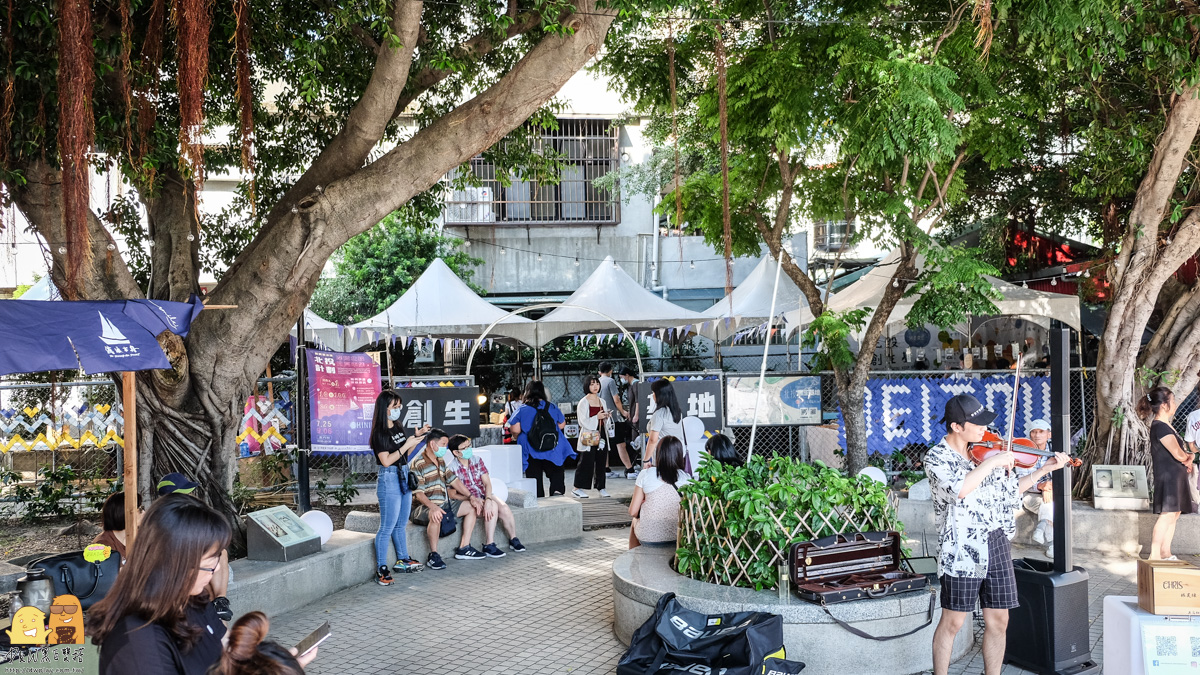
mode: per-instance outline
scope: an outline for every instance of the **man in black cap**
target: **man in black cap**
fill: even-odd
[[[1069,457],[1061,452],[1039,469],[1019,479],[1014,471],[1013,453],[1001,452],[976,465],[968,458],[969,443],[979,442],[996,415],[971,395],[960,394],[947,401],[943,420],[948,431],[942,441],[928,450],[924,462],[932,493],[939,536],[938,572],[941,579],[941,605],[943,611],[933,639],[934,675],[947,675],[954,639],[978,600],[983,609],[985,628],[982,649],[985,675],[999,675],[1003,664],[1009,609],[1019,606],[1009,538],[1015,534],[1015,510],[1020,506],[1020,495],[1045,475],[1066,465]]]

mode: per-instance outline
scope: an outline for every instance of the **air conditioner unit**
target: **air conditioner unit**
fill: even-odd
[[[445,206],[445,222],[450,223],[483,223],[495,221],[492,191],[490,187],[469,187],[462,190],[457,190],[452,193],[452,197]]]

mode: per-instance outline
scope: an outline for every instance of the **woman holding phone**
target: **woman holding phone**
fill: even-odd
[[[396,391],[388,389],[381,392],[376,401],[369,444],[378,464],[377,493],[380,512],[380,525],[375,541],[377,564],[376,583],[389,587],[393,582],[387,563],[387,550],[389,537],[394,547],[397,559],[393,571],[405,573],[417,572],[424,568],[420,562],[409,557],[405,530],[410,516],[412,497],[408,487],[408,457],[430,430],[430,425],[414,430],[413,436],[406,436],[399,422],[402,412],[402,399]]]
[[[589,497],[588,491],[594,486],[602,498],[610,495],[606,492],[607,460],[612,439],[607,430],[612,413],[607,403],[600,397],[601,384],[598,376],[590,375],[585,378],[584,388],[587,393],[577,404],[576,411],[580,432],[577,450],[580,456],[574,479],[574,488],[572,495],[577,498],[584,499]]]

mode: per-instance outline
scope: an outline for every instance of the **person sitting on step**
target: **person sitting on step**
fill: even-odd
[[[425,526],[430,550],[426,566],[430,570],[444,570],[446,566],[437,550],[443,518],[463,517],[462,533],[460,547],[454,550],[456,560],[482,560],[486,556],[470,545],[470,536],[476,522],[476,513],[472,503],[451,498],[449,490],[454,489],[463,494],[469,493],[448,463],[448,436],[443,430],[435,428],[429,431],[426,437],[426,445],[422,452],[413,459],[408,470],[417,477],[417,486],[413,491],[414,502],[410,518],[414,524]]]
[[[468,500],[475,510],[476,516],[484,518],[485,528],[485,536],[483,552],[488,558],[499,558],[507,555],[495,543],[495,534],[497,522],[502,522],[509,535],[509,549],[515,552],[525,552],[526,548],[516,536],[516,527],[515,518],[511,509],[493,490],[493,481],[482,458],[475,456],[469,436],[458,434],[449,438],[448,446],[456,461],[454,469],[462,485],[466,488],[466,492],[460,492],[456,495]],[[457,492],[457,488],[451,488]]]

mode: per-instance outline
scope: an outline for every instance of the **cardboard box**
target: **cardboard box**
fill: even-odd
[[[1139,559],[1137,565],[1138,595],[1138,604],[1140,609],[1158,615],[1200,615],[1200,568],[1184,561],[1152,561]]]

